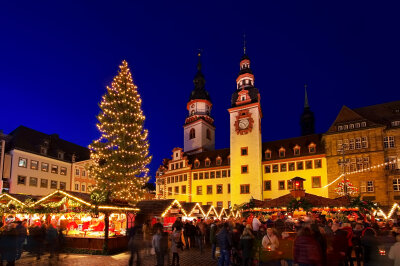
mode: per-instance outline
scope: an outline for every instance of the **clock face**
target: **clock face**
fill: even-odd
[[[239,120],[239,124],[238,124],[240,129],[244,129],[248,128],[249,124],[249,119],[247,118],[243,118],[245,119],[241,119]]]

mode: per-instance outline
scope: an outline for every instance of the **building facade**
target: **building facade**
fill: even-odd
[[[343,174],[357,189],[363,198],[374,200],[384,206],[390,206],[396,201],[400,200],[400,149],[398,143],[400,139],[400,101],[359,108],[353,110],[344,106],[327,132],[323,134],[315,134],[315,119],[310,107],[305,86],[304,109],[300,117],[301,137],[266,142],[262,143],[262,131],[261,127],[262,111],[260,100],[261,92],[254,86],[254,76],[248,55],[244,54],[240,61],[236,87],[231,97],[231,106],[228,110],[230,121],[230,148],[215,150],[215,129],[211,112],[212,102],[209,94],[205,88],[205,79],[201,71],[200,56],[194,83],[194,87],[187,105],[188,114],[184,126],[184,148],[174,148],[171,159],[165,159],[156,174],[156,198],[161,199],[175,199],[185,202],[198,202],[204,205],[213,205],[227,208],[236,204],[247,202],[252,198],[263,200],[271,199],[288,194],[292,187],[290,180],[297,176],[304,178],[304,187],[307,193],[334,198],[342,195],[337,191],[338,185],[343,179]]]
[[[3,191],[15,194],[25,194],[41,196],[46,195],[57,189],[66,190],[71,190],[72,185],[77,181],[77,177],[72,173],[75,168],[83,169],[84,165],[80,162],[88,162],[90,155],[89,149],[61,139],[56,134],[50,135],[22,126],[20,126],[8,135],[9,140],[6,146],[6,153],[3,168]],[[81,189],[80,192],[86,192]]]

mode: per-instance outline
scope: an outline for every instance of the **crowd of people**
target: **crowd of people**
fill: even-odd
[[[63,249],[64,237],[61,231],[58,231],[51,223],[47,224],[37,221],[30,226],[29,227],[26,219],[21,221],[9,221],[0,225],[0,265],[2,265],[5,260],[6,265],[15,265],[15,262],[21,258],[23,251],[27,251],[35,255],[37,260],[40,260],[42,255],[48,251],[50,259],[54,257],[58,259],[58,254]]]
[[[172,226],[172,230],[169,234],[164,229],[160,221],[151,226],[149,221],[141,225],[137,224],[132,231],[130,245],[132,254],[129,266],[133,264],[135,254],[140,265],[140,256],[137,251],[143,248],[154,254],[157,266],[170,265],[178,266],[180,261],[179,254],[185,250],[196,249],[201,257],[204,253],[205,247],[211,247],[211,257],[219,265],[295,265],[303,266],[336,265],[367,265],[400,265],[400,225],[392,221],[386,222],[369,221],[363,218],[348,220],[341,218],[327,218],[322,215],[310,215],[295,219],[282,215],[273,219],[261,215],[257,216],[251,214],[246,218],[229,219],[224,221],[204,219],[182,221],[179,217]]]

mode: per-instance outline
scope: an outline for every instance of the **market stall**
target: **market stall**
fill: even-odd
[[[205,219],[220,219],[219,217],[219,213],[213,205],[203,205],[202,208],[204,212],[206,215]]]
[[[73,249],[84,249],[94,251],[100,251],[115,252],[121,250],[126,249],[128,243],[127,230],[129,228],[128,217],[136,213],[139,209],[131,207],[126,203],[112,203],[108,205],[95,205],[91,203],[89,194],[73,192],[68,192],[57,190],[34,203],[31,207],[34,213],[32,223],[50,223],[64,231],[66,238],[66,247]]]
[[[183,218],[186,220],[191,220],[196,219],[196,220],[200,219],[204,219],[206,216],[206,214],[199,203],[193,202],[189,202],[191,203],[182,203],[182,205],[186,212],[188,216]]]
[[[30,216],[28,212],[29,204],[33,202],[38,198],[30,195],[14,194],[2,193],[0,196],[0,210],[1,220],[4,225],[7,222],[17,221],[28,220]]]
[[[150,220],[152,224],[156,223],[158,219],[163,225],[165,231],[170,231],[174,222],[175,222],[178,217],[188,217],[188,214],[179,201],[171,199],[167,199],[165,200],[146,200],[138,202],[137,207],[141,210],[138,214],[145,220]]]

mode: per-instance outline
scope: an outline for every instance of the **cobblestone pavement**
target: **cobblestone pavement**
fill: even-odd
[[[50,265],[87,266],[91,265],[102,266],[102,265],[109,266],[113,266],[128,265],[128,262],[130,255],[129,251],[115,255],[109,256],[78,254],[66,254],[64,253],[60,254],[58,262],[55,258],[49,259],[46,253],[40,260],[36,260],[36,258],[28,253],[24,253],[21,259],[16,262],[16,266],[23,265],[31,265],[35,266]],[[180,253],[180,266],[204,265],[209,266],[217,265],[217,261],[211,258],[211,249],[205,249],[203,254],[200,254],[200,251],[196,249],[189,249],[191,250],[186,250]],[[142,266],[155,266],[156,264],[155,255],[147,255],[142,252]],[[170,264],[172,257],[172,253],[170,256]]]

